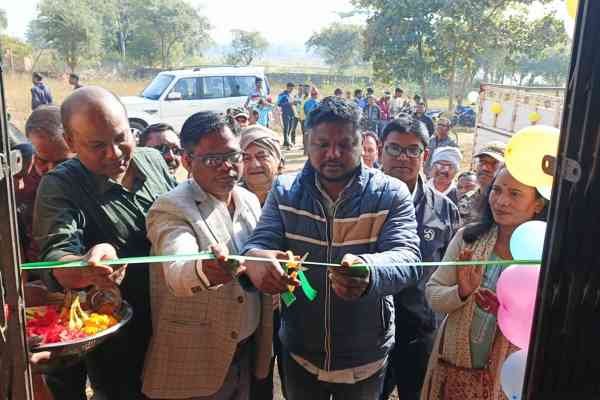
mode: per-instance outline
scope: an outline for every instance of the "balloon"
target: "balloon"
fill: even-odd
[[[556,156],[558,151],[559,135],[559,130],[553,127],[542,125],[535,125],[524,128],[511,137],[507,145],[505,153],[506,166],[513,177],[522,183],[529,186],[538,187],[551,186],[553,182],[553,176],[547,174],[542,170],[542,163],[545,155]]]
[[[475,91],[472,91],[468,93],[467,98],[470,103],[475,103],[478,101],[479,97],[479,93]]]
[[[497,316],[498,326],[505,337],[513,344],[522,349],[527,349],[529,345],[529,341],[532,327],[536,296],[540,270],[540,266],[525,266],[513,265],[502,272],[498,280],[496,288],[497,295],[500,305]]]
[[[494,102],[491,106],[491,110],[493,114],[500,114],[503,110],[502,106],[500,103]]]
[[[513,353],[507,357],[502,366],[500,380],[502,389],[509,400],[520,400],[522,395],[527,359],[527,352],[524,350],[520,350]]]
[[[528,120],[533,124],[539,122],[541,119],[541,115],[536,111],[532,112],[528,115]]]
[[[550,200],[551,200],[552,186],[549,186],[545,187],[538,187],[536,188],[537,190],[545,199]]]
[[[510,239],[510,250],[514,259],[527,260],[540,260],[542,256],[546,227],[546,222],[540,221],[529,221],[522,224],[515,229]]]
[[[567,0],[566,2],[567,12],[570,17],[574,19],[576,18],[578,9],[578,0]]]

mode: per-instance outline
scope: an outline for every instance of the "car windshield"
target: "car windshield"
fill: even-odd
[[[145,88],[141,94],[142,97],[147,98],[153,100],[158,100],[159,98],[175,77],[172,75],[161,74],[156,76],[152,82]]]

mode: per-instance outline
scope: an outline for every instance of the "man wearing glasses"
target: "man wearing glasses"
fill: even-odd
[[[182,150],[180,146],[180,140],[173,127],[165,123],[157,123],[149,126],[143,131],[140,137],[139,145],[143,147],[150,147],[158,150],[166,162],[172,175],[175,175],[181,164],[181,160]]]
[[[270,369],[273,315],[271,296],[243,290],[236,278],[244,269],[225,262],[227,254],[239,254],[259,219],[261,212],[259,201],[253,194],[238,185],[243,169],[243,159],[239,141],[219,114],[211,112],[200,112],[190,116],[183,126],[181,134],[185,163],[190,166],[191,178],[157,200],[147,217],[148,237],[152,245],[152,254],[193,254],[211,248],[217,260],[167,262],[150,270],[153,333],[146,359],[143,378],[143,392],[149,399],[248,400],[252,373],[259,379],[265,379]]]
[[[434,136],[430,137],[428,147],[430,155],[433,155],[436,149],[442,147],[454,147],[459,148],[458,144],[452,139],[449,136],[451,125],[450,120],[442,117],[438,119],[435,134]],[[426,160],[424,167],[425,174],[429,177],[431,175],[432,161],[431,157]]]
[[[402,180],[411,192],[417,220],[417,232],[420,239],[420,249],[423,261],[441,261],[448,245],[459,225],[459,216],[457,208],[448,198],[425,183],[420,173],[424,161],[428,159],[430,153],[427,147],[429,138],[426,126],[414,117],[404,116],[390,122],[383,131],[382,169],[386,174]],[[421,278],[417,283],[404,289],[394,296],[395,313],[397,322],[396,337],[396,344],[391,356],[390,369],[386,380],[384,393],[381,398],[386,400],[396,385],[400,399],[418,399],[424,378],[437,324],[436,317],[426,301],[424,293],[425,284],[433,272],[433,268],[423,268]]]

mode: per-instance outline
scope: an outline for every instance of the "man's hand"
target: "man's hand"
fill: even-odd
[[[484,311],[496,316],[500,305],[496,293],[486,288],[479,288],[475,293],[475,301],[480,308]]]
[[[215,256],[215,260],[210,260],[202,261],[202,270],[205,275],[212,286],[228,283],[236,276],[245,271],[245,266],[237,265],[234,270],[232,267],[235,263],[228,262],[227,258],[229,254],[227,247],[223,244],[211,245],[210,249]]]
[[[458,289],[460,298],[464,301],[469,296],[480,286],[483,274],[483,267],[464,266],[462,267],[457,267],[456,271],[457,275]],[[473,251],[469,250],[462,250],[459,256],[459,261],[467,261],[471,260]]]
[[[337,296],[347,301],[355,300],[361,297],[367,290],[370,282],[370,270],[365,268],[366,275],[362,276],[358,276],[354,273],[350,271],[351,266],[357,264],[364,264],[364,261],[359,257],[352,254],[346,254],[341,261],[342,267],[329,268],[329,277],[331,281],[332,287]]]
[[[73,289],[77,289],[95,285],[102,288],[103,287],[111,286],[115,283],[120,283],[124,277],[126,265],[121,266],[114,270],[109,266],[103,265],[102,261],[118,258],[115,248],[111,245],[107,243],[102,243],[92,247],[83,257],[67,256],[62,258],[60,261],[71,261],[81,259],[88,263],[88,267],[80,268],[60,268],[52,270],[53,275],[60,285],[66,288]]]
[[[272,261],[268,262],[246,260],[244,264],[246,268],[246,274],[252,282],[255,287],[268,294],[278,294],[288,291],[288,285],[299,286],[300,282],[295,278],[289,277],[284,271],[277,259],[288,260],[288,255],[284,252],[276,250],[251,250],[245,254],[246,256],[257,257],[272,259]]]

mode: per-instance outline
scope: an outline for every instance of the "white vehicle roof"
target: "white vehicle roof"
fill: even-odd
[[[264,77],[264,67],[248,67],[242,66],[238,67],[234,66],[223,66],[221,67],[217,66],[215,67],[200,67],[191,69],[187,69],[167,71],[160,72],[159,75],[172,75],[176,77],[186,76],[184,77],[203,76],[226,76],[231,75],[238,76],[243,75]]]

